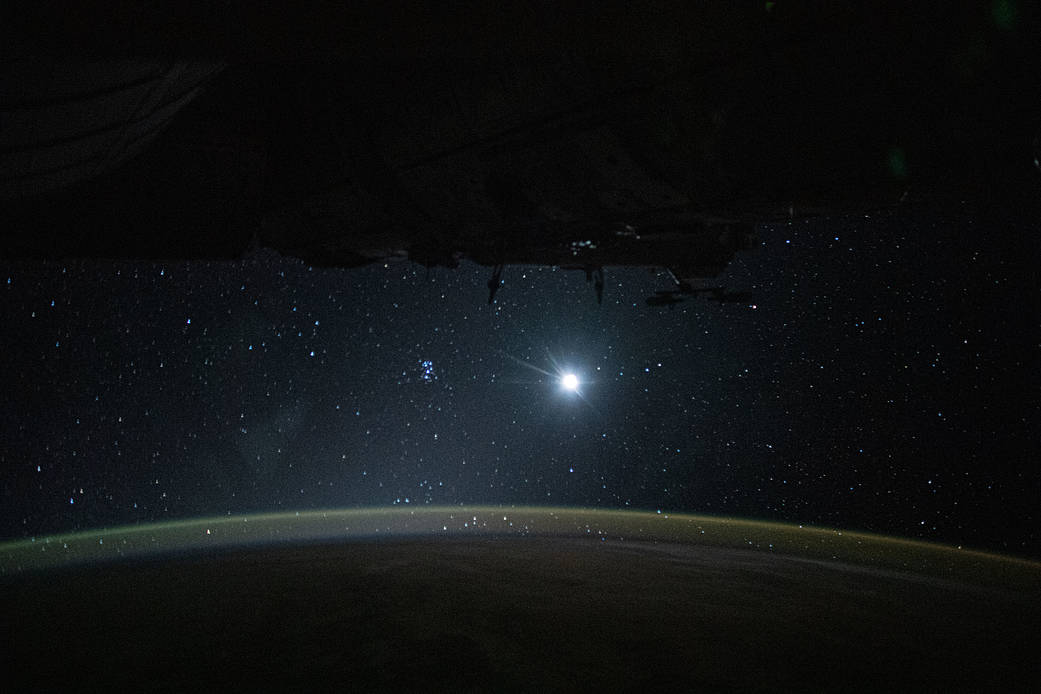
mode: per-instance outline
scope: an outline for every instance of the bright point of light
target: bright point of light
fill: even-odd
[[[572,373],[567,373],[562,377],[561,382],[564,388],[571,391],[577,391],[579,385],[579,381],[576,375]]]

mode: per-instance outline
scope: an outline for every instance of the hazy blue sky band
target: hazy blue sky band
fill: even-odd
[[[584,537],[599,542],[646,541],[767,552],[814,560],[838,561],[999,586],[1008,586],[1041,592],[1041,563],[1010,557],[913,540],[791,524],[700,515],[634,511],[531,507],[474,506],[405,508],[393,507],[338,509],[198,518],[164,523],[132,525],[40,537],[0,544],[0,575],[11,575],[29,571],[188,552],[205,554],[247,546],[382,539],[524,537]]]

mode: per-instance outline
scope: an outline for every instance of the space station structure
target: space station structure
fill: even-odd
[[[752,221],[710,212],[708,187],[692,188],[689,169],[655,143],[668,115],[649,118],[644,109],[660,110],[669,90],[634,74],[595,75],[579,58],[549,66],[531,57],[503,56],[473,83],[464,52],[433,66],[417,65],[406,84],[369,88],[368,114],[358,115],[354,92],[328,76],[296,75],[286,89],[301,91],[292,103],[307,103],[317,93],[336,96],[312,112],[266,114],[286,127],[264,132],[226,132],[207,108],[255,115],[258,94],[242,87],[241,76],[220,81],[225,64],[208,62],[167,65],[143,62],[12,64],[7,67],[8,81],[23,84],[4,108],[6,150],[0,154],[0,193],[22,216],[11,225],[27,232],[11,240],[8,253],[29,255],[61,248],[66,255],[156,257],[233,255],[252,223],[249,241],[321,266],[352,266],[404,257],[426,266],[455,266],[462,257],[489,267],[517,264],[589,269],[619,266],[669,267],[679,279],[713,277],[724,268],[736,251],[752,246]],[[81,208],[66,227],[52,212],[55,198],[62,209]],[[96,205],[100,198],[111,206],[107,214]]]
[[[464,258],[494,269],[511,264],[551,265],[588,271],[615,266],[668,267],[680,282],[716,277],[736,253],[753,247],[759,224],[820,214],[846,214],[895,204],[928,183],[929,172],[975,171],[986,154],[1018,145],[1023,124],[1006,100],[985,98],[989,90],[1012,94],[1016,77],[935,68],[936,40],[909,23],[850,4],[666,2],[608,12],[598,3],[565,11],[486,6],[393,8],[376,3],[371,11],[331,5],[319,12],[279,14],[251,3],[196,17],[189,3],[142,15],[134,3],[117,3],[105,21],[40,5],[2,27],[9,54],[0,71],[0,256],[230,260],[259,245],[319,266],[351,267],[403,257],[429,267],[457,265]],[[960,26],[976,19],[943,9],[934,21]],[[1018,43],[1007,41],[993,50],[1013,50]]]

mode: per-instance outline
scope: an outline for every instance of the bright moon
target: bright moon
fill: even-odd
[[[577,391],[579,383],[577,376],[572,373],[568,373],[563,376],[561,381],[564,388],[570,391]]]

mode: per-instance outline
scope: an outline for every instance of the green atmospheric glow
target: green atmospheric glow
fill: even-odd
[[[894,178],[901,179],[905,179],[908,174],[907,164],[905,152],[902,148],[893,146],[889,150],[887,160],[889,172]]]
[[[813,560],[838,561],[988,584],[1041,590],[1041,563],[919,541],[854,532],[754,520],[662,512],[540,507],[400,507],[396,506],[212,517],[75,532],[0,543],[0,575],[184,552],[210,553],[246,546],[387,539],[509,537],[586,537],[592,542],[650,541],[769,552]]]
[[[1016,4],[1013,0],[994,0],[991,7],[992,18],[996,26],[1001,29],[1007,31],[1012,30],[1017,23],[1018,17],[1018,8]]]

